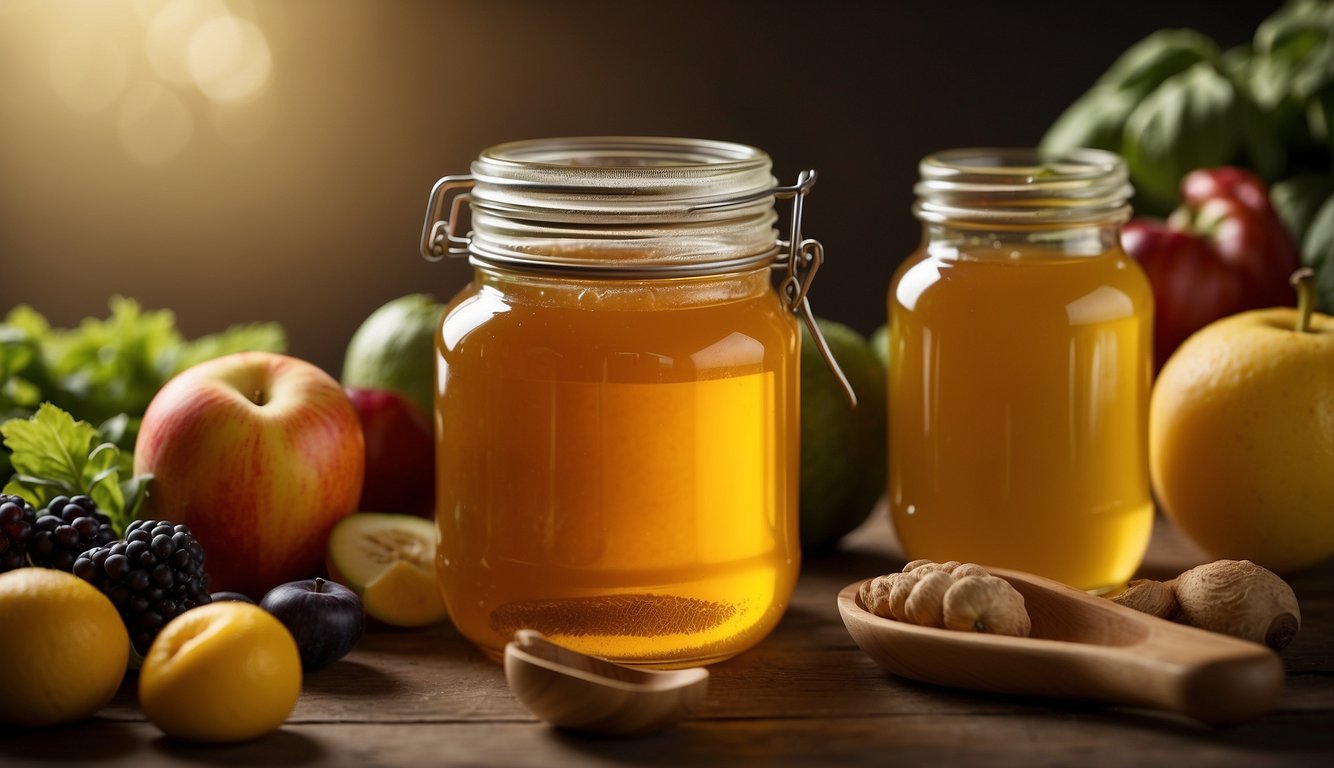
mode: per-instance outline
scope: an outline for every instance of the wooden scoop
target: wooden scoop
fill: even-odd
[[[1004,693],[1088,700],[1145,707],[1179,713],[1209,725],[1229,725],[1253,719],[1272,709],[1281,696],[1285,672],[1280,658],[1265,646],[1158,619],[1042,577],[1015,571],[988,569],[992,574],[1006,579],[1023,595],[1032,623],[1032,636],[1023,638],[929,628],[877,616],[864,609],[857,596],[863,581],[842,589],[837,599],[843,622],[857,645],[875,661],[897,675],[934,684]]]
[[[539,718],[557,726],[590,732],[621,735],[652,732],[669,726],[703,706],[709,677],[708,670],[699,667],[668,671],[660,671],[632,668],[570,650],[548,640],[536,630],[520,629],[505,649],[504,668],[511,690]]]

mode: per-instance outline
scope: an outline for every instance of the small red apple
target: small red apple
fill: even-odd
[[[322,565],[330,529],[341,518],[356,511],[363,484],[365,449],[358,416],[336,380],[314,365],[292,357],[267,353],[237,353],[201,363],[175,376],[153,398],[143,418],[135,450],[135,472],[154,474],[147,503],[150,513],[188,525],[205,551],[211,589],[240,592],[257,599],[278,584],[314,576]]]
[[[430,418],[417,403],[392,390],[354,387],[346,387],[345,392],[359,416],[365,440],[366,457],[365,480],[359,510],[366,511],[413,514],[429,518],[434,516],[434,436]]]

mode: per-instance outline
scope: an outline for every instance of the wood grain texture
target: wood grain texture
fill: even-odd
[[[807,556],[792,606],[772,636],[746,654],[712,667],[705,705],[696,717],[658,734],[633,739],[604,739],[567,733],[538,722],[509,692],[502,670],[446,626],[417,631],[371,629],[351,656],[307,677],[301,699],[287,726],[253,743],[222,747],[196,747],[167,741],[137,710],[132,683],[97,718],[71,726],[33,731],[0,729],[0,766],[67,763],[89,760],[108,766],[263,765],[495,765],[520,766],[655,765],[904,765],[921,760],[936,766],[1197,766],[1316,766],[1334,759],[1334,563],[1298,576],[1292,582],[1302,607],[1303,629],[1281,656],[1287,673],[1282,697],[1273,711],[1253,722],[1227,729],[1206,728],[1178,716],[1142,709],[969,691],[920,683],[892,675],[859,650],[839,619],[835,596],[848,583],[901,568],[904,563],[882,514],[847,539],[837,553]],[[1160,520],[1143,573],[1170,577],[1208,559]]]
[[[1076,699],[1142,706],[1183,714],[1210,725],[1234,725],[1266,714],[1280,698],[1285,674],[1279,656],[1261,645],[1161,620],[1046,579],[1019,572],[993,569],[992,574],[1006,579],[1023,597],[1034,628],[1029,638],[942,629],[883,618],[867,611],[858,594],[864,581],[853,582],[839,593],[839,609],[850,635],[869,656],[894,673],[924,682],[1003,693]]]
[[[536,716],[549,724],[593,734],[624,735],[652,733],[673,725],[702,708],[710,675],[706,668],[697,667],[666,671],[631,668],[575,652],[548,640],[534,629],[518,630],[505,649],[503,665],[510,690]]]

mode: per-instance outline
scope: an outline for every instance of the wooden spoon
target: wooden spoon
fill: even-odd
[[[609,734],[635,734],[656,731],[671,725],[702,706],[706,694],[709,672],[702,668],[661,671],[632,668],[573,651],[551,642],[536,630],[520,629],[505,649],[504,668],[511,690],[539,718],[554,725],[577,730]]]
[[[1264,646],[1159,619],[1033,574],[990,568],[992,574],[1006,579],[1023,595],[1032,623],[1032,635],[1024,638],[930,628],[876,616],[862,606],[857,596],[863,581],[848,585],[838,596],[839,609],[848,631],[861,649],[894,674],[929,683],[995,692],[1089,700],[1146,707],[1179,713],[1210,725],[1231,725],[1258,717],[1274,707],[1282,692],[1285,670],[1278,656]]]

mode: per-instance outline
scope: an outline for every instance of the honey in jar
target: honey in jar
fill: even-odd
[[[925,158],[915,211],[924,224],[923,246],[897,270],[887,299],[890,322],[890,475],[887,501],[906,557],[969,561],[1033,572],[1088,590],[1101,591],[1122,585],[1138,567],[1148,544],[1153,517],[1147,470],[1147,410],[1151,371],[1152,303],[1147,279],[1119,245],[1119,226],[1129,217],[1129,189],[1122,160],[1107,153],[1087,151],[1051,160],[1020,150],[958,150]]]
[[[567,647],[626,663],[669,667],[721,661],[755,644],[777,624],[792,593],[800,559],[797,531],[798,331],[790,302],[773,288],[772,270],[792,258],[776,238],[775,188],[768,157],[756,149],[727,143],[664,139],[587,138],[513,143],[485,151],[473,165],[471,178],[443,182],[468,188],[473,231],[454,242],[469,254],[475,277],[449,304],[437,340],[437,581],[455,627],[494,659],[519,628],[535,629]],[[430,214],[424,242],[440,253],[450,223]]]

